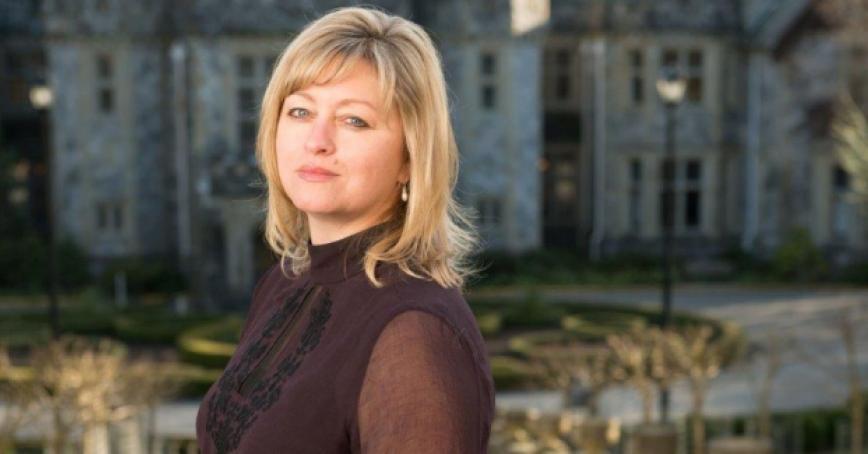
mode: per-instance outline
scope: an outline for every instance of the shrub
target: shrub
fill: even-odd
[[[187,287],[186,278],[173,264],[157,259],[130,258],[117,260],[107,267],[101,274],[99,279],[100,287],[108,294],[113,294],[115,274],[122,271],[126,277],[126,282],[128,293],[136,295],[146,293],[175,293],[185,291]]]
[[[823,275],[827,270],[827,265],[820,251],[814,244],[808,231],[803,228],[797,228],[790,231],[784,240],[776,249],[772,261],[772,272],[776,277],[784,279],[815,279]]]
[[[564,313],[564,309],[542,300],[540,293],[531,289],[521,301],[508,304],[503,308],[503,324],[507,327],[538,328],[546,328],[559,326],[560,320]]]
[[[49,263],[48,247],[43,238],[32,232],[28,232],[21,236],[17,236],[0,238],[0,287],[7,291],[28,292],[41,292],[47,289],[50,268]],[[87,266],[87,259],[84,253],[74,242],[67,240],[61,240],[56,244],[57,274],[59,285],[62,289],[71,289],[78,288],[86,284],[90,279]]]

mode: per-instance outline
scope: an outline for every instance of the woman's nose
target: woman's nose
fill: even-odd
[[[317,119],[313,122],[306,141],[305,146],[306,151],[314,153],[330,153],[334,151],[334,139],[333,141],[334,128],[329,121]]]

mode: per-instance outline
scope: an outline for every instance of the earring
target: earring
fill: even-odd
[[[402,185],[401,199],[403,202],[407,202],[408,198],[408,194],[407,187],[406,183]]]

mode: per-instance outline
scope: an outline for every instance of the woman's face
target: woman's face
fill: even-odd
[[[375,70],[368,62],[358,61],[343,79],[312,85],[294,92],[284,99],[277,129],[276,146],[278,169],[283,189],[297,208],[306,213],[314,242],[327,242],[384,221],[390,209],[398,200],[402,183],[409,180],[409,169],[404,160],[404,140],[402,124],[395,108],[386,116]]]

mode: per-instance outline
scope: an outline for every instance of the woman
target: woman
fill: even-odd
[[[197,438],[203,453],[485,453],[494,410],[493,385],[483,339],[460,289],[470,271],[464,261],[477,239],[451,195],[456,179],[458,156],[448,112],[445,84],[438,55],[427,34],[412,22],[368,8],[340,8],[308,25],[285,50],[275,68],[263,98],[257,156],[268,186],[265,234],[269,245],[282,258],[258,281],[238,348],[220,378],[207,393],[197,416]]]

